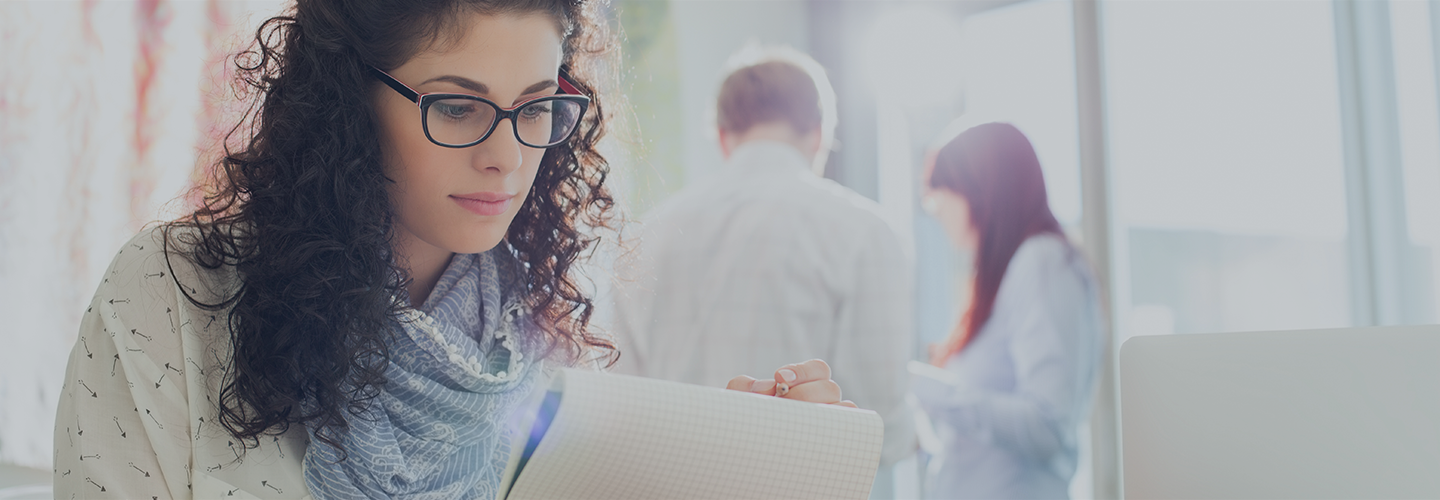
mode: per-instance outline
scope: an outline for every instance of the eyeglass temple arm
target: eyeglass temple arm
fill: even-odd
[[[566,94],[579,95],[586,95],[577,88],[570,82],[571,77],[563,66],[559,71],[558,83],[562,92]]]
[[[419,94],[409,87],[376,67],[370,65],[369,69],[380,80],[388,86],[413,102],[418,103]]]

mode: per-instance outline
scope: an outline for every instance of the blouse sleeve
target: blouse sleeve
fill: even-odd
[[[925,387],[917,383],[914,392],[930,417],[949,422],[958,430],[1042,461],[1073,445],[1073,427],[1083,420],[1088,404],[1099,353],[1098,308],[1090,279],[1068,262],[1067,249],[1055,245],[1049,248],[1036,248],[1024,255],[1018,251],[996,302],[996,312],[986,330],[995,334],[999,328],[1010,330],[1010,354],[1014,363],[1015,387],[1013,392],[988,391],[960,382],[943,387]],[[931,380],[929,385],[945,385]]]
[[[190,446],[182,341],[177,322],[176,285],[166,265],[157,232],[147,231],[129,242],[113,260],[83,318],[77,342],[71,352],[56,419],[54,485],[56,498],[121,498],[132,499],[189,498]]]

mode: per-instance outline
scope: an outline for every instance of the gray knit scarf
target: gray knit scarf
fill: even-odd
[[[344,414],[350,428],[339,438],[345,453],[316,438],[314,425],[309,426],[310,442],[304,461],[306,484],[315,499],[405,498],[423,499],[493,498],[509,455],[507,420],[534,385],[538,368],[533,356],[538,350],[520,300],[523,278],[518,262],[505,243],[483,254],[456,254],[421,310],[407,310],[391,342],[387,381],[363,415]]]

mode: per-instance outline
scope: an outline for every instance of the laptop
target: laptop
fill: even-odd
[[[1126,498],[1259,499],[1302,498],[1440,498],[1440,325],[1294,331],[1150,336],[1133,337],[1122,345],[1119,357],[1123,493]]]

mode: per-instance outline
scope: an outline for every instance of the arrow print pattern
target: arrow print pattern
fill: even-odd
[[[145,411],[146,415],[150,417],[152,421],[156,424],[159,429],[164,429],[164,425],[158,421],[152,413],[151,410],[147,408]]]
[[[143,474],[143,477],[151,477],[150,473],[140,468],[133,462],[129,462],[129,467]]]
[[[98,398],[98,394],[96,392],[89,388],[89,386],[85,384],[84,380],[76,380],[80,385],[85,388],[86,391],[89,392],[92,398]]]
[[[85,313],[71,357],[61,407],[65,438],[60,441],[53,471],[56,498],[116,497],[121,498],[167,498],[175,496],[241,496],[246,489],[266,497],[305,491],[299,463],[305,448],[284,443],[285,436],[272,436],[265,448],[246,451],[243,442],[229,438],[223,428],[214,425],[215,381],[206,379],[210,365],[223,368],[229,363],[228,348],[203,335],[225,328],[222,313],[193,307],[169,284],[174,283],[193,294],[197,288],[185,284],[184,272],[176,276],[152,258],[161,248],[148,243],[128,245],[103,278],[103,282]],[[190,466],[197,458],[213,465],[195,467],[199,471],[225,475],[224,481],[246,487],[205,492],[194,484]],[[164,478],[180,474],[183,468],[186,482],[173,481],[176,488],[183,484],[192,491],[170,489]],[[173,391],[184,386],[205,388],[192,396],[204,399],[190,405],[185,390]],[[186,452],[183,458],[174,454],[178,447],[158,445],[168,439],[178,439]],[[185,346],[204,346],[192,350]]]

